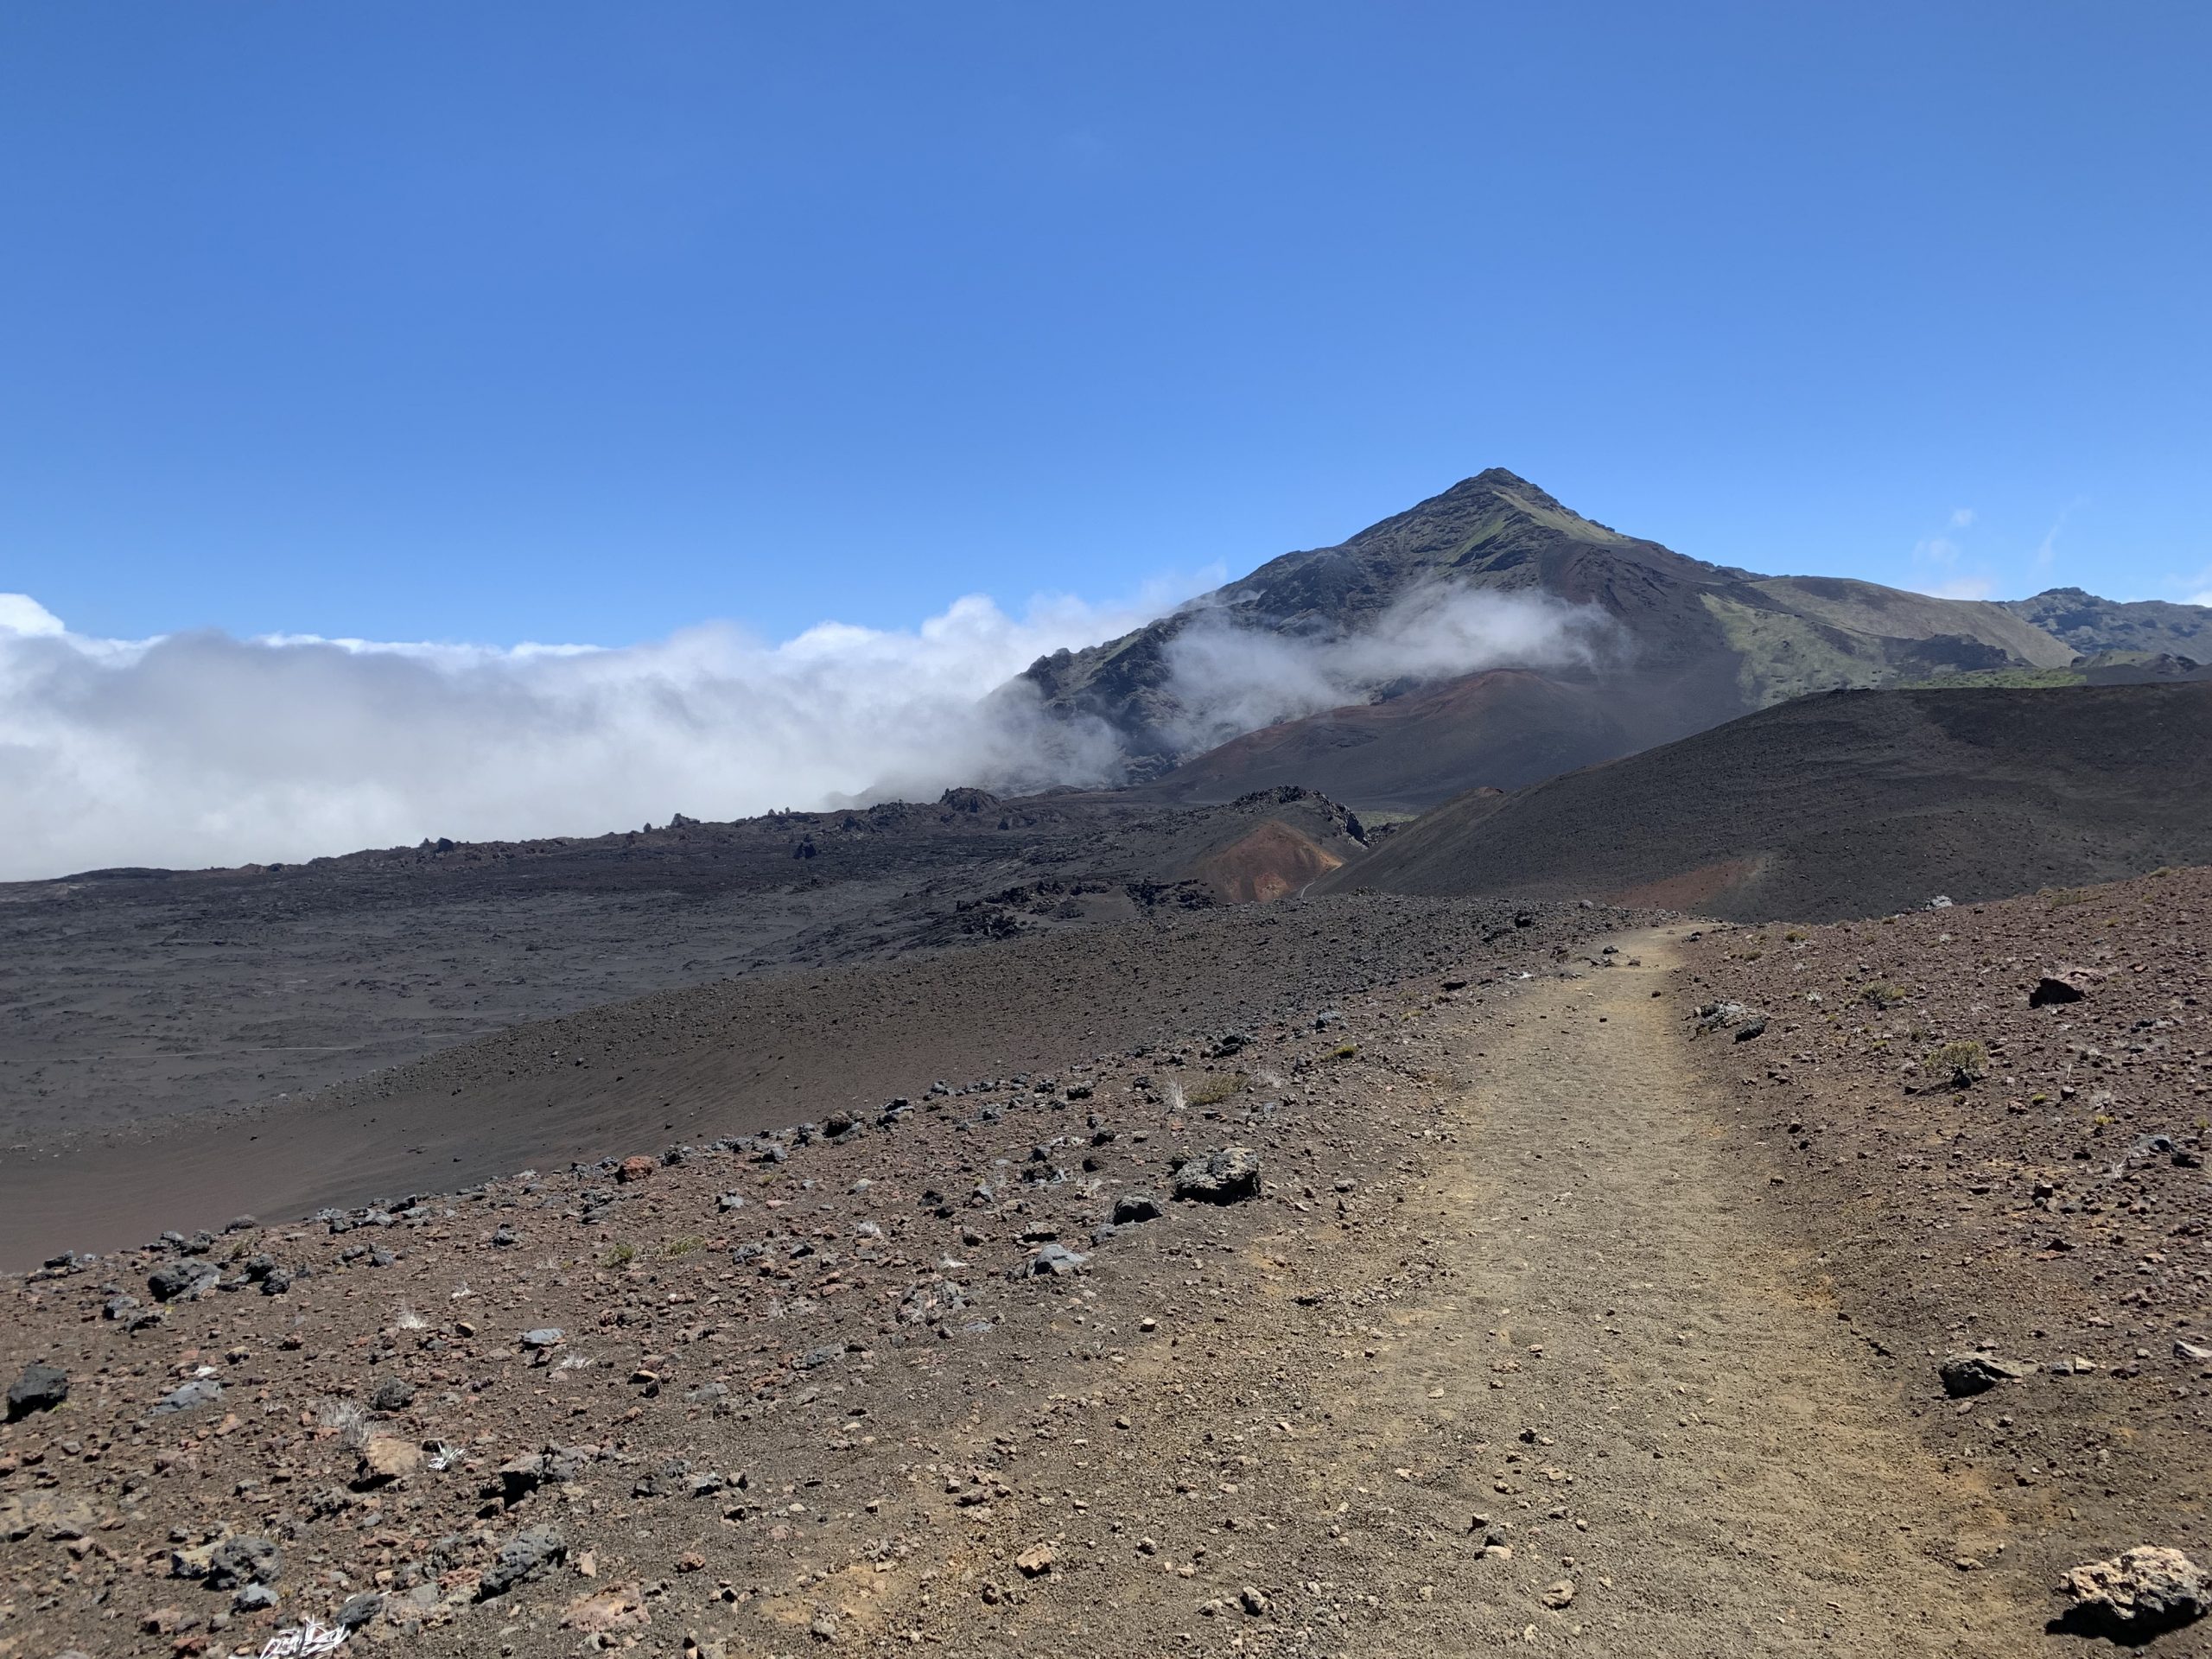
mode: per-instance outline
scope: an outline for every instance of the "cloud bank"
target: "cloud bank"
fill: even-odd
[[[1169,609],[1167,592],[1116,607],[1040,600],[1017,618],[982,596],[964,597],[912,630],[886,631],[826,623],[778,645],[717,624],[628,647],[445,645],[188,632],[132,642],[81,636],[27,595],[0,594],[0,879],[25,879],[120,865],[189,867],[297,860],[443,836],[467,841],[599,833],[683,814],[713,819],[891,797],[931,799],[948,785],[982,782],[1013,788],[1117,782],[1122,759],[1116,737],[1100,724],[1048,720],[1013,677],[1041,653],[1112,637]],[[1588,643],[1572,613],[1542,601],[1462,595],[1401,605],[1366,633],[1324,641],[1261,634],[1203,613],[1175,641],[1173,685],[1192,750],[1277,720],[1358,700],[1391,679],[1440,677],[1503,661],[1567,661]]]
[[[1220,609],[1205,609],[1166,646],[1171,691],[1181,711],[1172,728],[1184,753],[1199,752],[1268,725],[1360,702],[1395,683],[1435,681],[1499,666],[1554,667],[1586,664],[1624,643],[1606,613],[1548,597],[1441,586],[1409,593],[1357,632],[1316,638],[1252,629]]]

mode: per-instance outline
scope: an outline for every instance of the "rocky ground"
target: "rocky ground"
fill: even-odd
[[[1217,1409],[1259,1338],[1249,1285],[1332,1280],[1364,1306],[1446,1267],[1352,1262],[1335,1242],[1389,1212],[1428,1144],[1439,1058],[1417,1020],[1516,975],[1553,972],[1569,934],[1617,924],[1611,912],[1566,911],[1503,931],[1456,974],[1376,987],[1305,1018],[1190,1033],[1040,1074],[955,1083],[793,1130],[509,1179],[380,1211],[169,1238],[145,1250],[59,1263],[13,1284],[1,1365],[58,1368],[67,1395],[0,1431],[9,1598],[0,1613],[0,1651],[233,1651],[298,1618],[380,1605],[363,1632],[456,1651],[571,1649],[588,1636],[676,1651],[683,1635],[768,1649],[1004,1617],[1036,1605],[1032,1573],[979,1554],[971,1535],[1053,1524],[1013,1554],[1058,1537],[1055,1590],[1072,1575],[1090,1498],[1038,1485],[1044,1465],[1122,1478],[1178,1405]],[[1192,1566],[1189,1520],[1158,1496],[1156,1532],[1122,1540],[1145,1572]],[[1262,1265],[1250,1252],[1294,1217],[1311,1235]],[[1181,1159],[1236,1148],[1214,1192]],[[1116,1427],[1144,1376],[1147,1432]]]
[[[0,884],[0,1153],[164,1117],[268,1103],[513,1026],[658,990],[764,974],[855,966],[1252,898],[1271,873],[1245,838],[1268,825],[1294,855],[1330,864],[1361,854],[1357,819],[1305,790],[1280,790],[1220,807],[1190,808],[1073,793],[1004,802],[976,790],[952,790],[941,800],[709,823],[684,818],[618,834],[517,842],[432,842],[288,864],[206,871],[117,870],[49,881]]]
[[[2132,1557],[2120,1587],[2179,1586],[2182,1605],[2102,1624],[2053,1589],[2064,1572],[2141,1545],[2197,1549],[2202,1485],[2199,1126],[2209,874],[2186,871],[2119,887],[1823,929],[1704,927],[1567,906],[1424,950],[1368,944],[1360,981],[1327,1003],[1162,1024],[1152,1039],[817,1115],[810,1127],[709,1138],[363,1211],[181,1237],[10,1281],[0,1363],[23,1395],[0,1446],[0,1655],[252,1653],[308,1618],[410,1653],[774,1655],[901,1649],[965,1655],[1585,1653],[2014,1655],[2152,1637],[2158,1653],[2207,1653],[2185,1563]]]
[[[2193,868],[2110,885],[1819,928],[1713,928],[1694,947],[1692,996],[1744,1005],[1764,1027],[1742,1043],[1725,1027],[1694,1046],[1708,1086],[1735,1106],[1734,1135],[1746,1154],[1775,1167],[1770,1205],[1806,1244],[1806,1268],[1866,1346],[1866,1363],[1945,1463],[1988,1491],[1992,1521],[1984,1544],[1962,1551],[1962,1567],[1986,1567],[2001,1546],[2043,1573],[2137,1542],[2203,1549],[2212,1522],[2212,1186],[2204,1172],[2212,1109],[2212,871]],[[1939,1371],[1965,1361],[1965,1380],[1993,1385],[1955,1398]],[[2212,1651],[2180,1637],[2173,1651]]]

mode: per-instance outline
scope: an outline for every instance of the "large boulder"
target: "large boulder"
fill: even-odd
[[[1248,1147],[1233,1146],[1195,1155],[1185,1160],[1174,1175],[1173,1194],[1179,1200],[1227,1204],[1256,1197],[1260,1190],[1261,1161],[1257,1154]]]
[[[36,1412],[52,1409],[65,1402],[69,1390],[69,1377],[62,1369],[35,1361],[27,1366],[16,1382],[9,1388],[6,1396],[6,1421],[13,1422]]]
[[[2056,1589],[2070,1599],[2064,1623],[2083,1633],[2107,1636],[2118,1642],[2137,1644],[2159,1631],[2199,1618],[2208,1607],[2205,1574],[2186,1554],[2171,1548],[2139,1546],[2113,1558],[2072,1568],[2063,1576]]]

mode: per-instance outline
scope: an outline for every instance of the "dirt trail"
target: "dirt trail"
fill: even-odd
[[[1562,1651],[1683,1659],[1775,1654],[2009,1656],[2068,1643],[2044,1635],[2049,1588],[2006,1566],[2007,1518],[1975,1477],[1946,1475],[1911,1432],[1900,1401],[1760,1214],[1770,1176],[1728,1155],[1717,1109],[1694,1082],[1669,939],[1654,932],[1612,936],[1640,965],[1486,988],[1478,997],[1399,1011],[1377,1044],[1398,1055],[1398,1082],[1319,1126],[1313,1163],[1279,1177],[1284,1222],[1243,1240],[1235,1270],[1205,1274],[1206,1232],[1183,1230],[1192,1268],[1162,1308],[1156,1282],[1103,1281],[1082,1309],[1109,1329],[1154,1308],[1181,1346],[1136,1352],[1105,1394],[1069,1403],[1073,1463],[1023,1446],[1037,1395],[1015,1390],[968,1426],[973,1448],[999,1447],[1015,1497],[947,1569],[932,1604],[893,1615],[951,1654],[1238,1650],[1349,1659],[1351,1656]],[[1027,1586],[1003,1565],[1042,1535],[1062,1553],[1051,1578]],[[1053,1333],[1079,1344],[1086,1327],[1063,1317]],[[1079,1448],[1114,1447],[1103,1468]]]
[[[1400,1339],[1338,1409],[1410,1461],[1433,1461],[1453,1442],[1486,1442],[1477,1510],[1516,1558],[1497,1564],[1536,1591],[1566,1580],[1577,1586],[1571,1609],[1544,1630],[1581,1637],[1604,1651],[1689,1656],[1778,1652],[2016,1653],[2042,1638],[2031,1587],[1953,1565],[1957,1557],[1989,1558],[2005,1522],[1982,1493],[1946,1477],[1895,1424],[1896,1407],[1859,1362],[1849,1329],[1791,1287],[1796,1277],[1751,1213],[1767,1178],[1725,1157],[1710,1110],[1692,1096],[1678,996],[1653,997],[1669,946],[1652,932],[1623,938],[1620,950],[1643,964],[1517,992],[1506,1027],[1440,1033],[1474,1077],[1452,1108],[1460,1157],[1441,1167],[1405,1219],[1460,1267],[1449,1297],[1395,1311]],[[1368,1444],[1363,1461],[1390,1462],[1385,1444]]]

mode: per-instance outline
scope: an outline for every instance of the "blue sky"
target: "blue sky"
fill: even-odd
[[[2068,582],[2128,597],[2212,591],[2209,10],[2190,5],[816,4],[74,3],[0,16],[0,591],[25,591],[81,632],[124,638],[194,626],[398,639],[634,641],[720,617],[779,639],[823,619],[908,626],[966,592],[1128,596],[1148,580],[1327,543],[1488,464],[1511,466],[1593,517],[1715,561],[2010,595]]]

